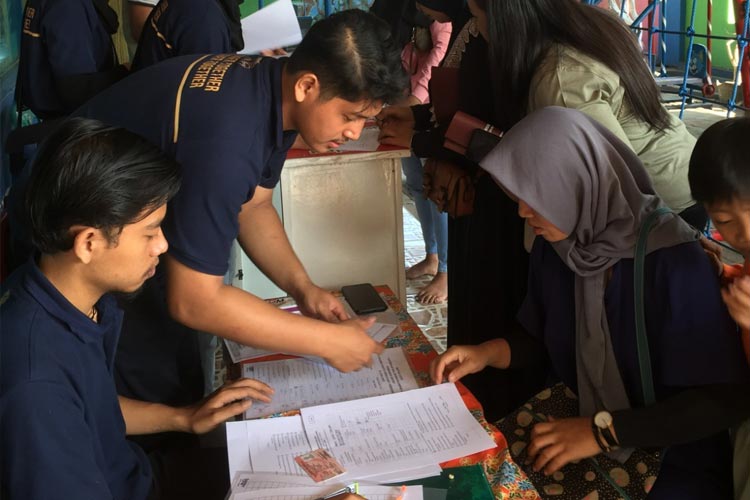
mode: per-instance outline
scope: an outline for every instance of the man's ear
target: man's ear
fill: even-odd
[[[313,73],[303,73],[296,79],[294,87],[295,100],[299,103],[306,101],[310,102],[318,98],[320,91],[320,82],[317,76]]]
[[[73,226],[70,230],[74,237],[72,250],[78,260],[85,264],[90,263],[94,255],[104,243],[105,245],[107,241],[100,229],[86,226]]]

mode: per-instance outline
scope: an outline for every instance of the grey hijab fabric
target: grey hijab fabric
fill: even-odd
[[[611,411],[630,408],[629,402],[613,351],[604,303],[606,272],[621,259],[633,258],[640,226],[650,212],[665,205],[656,195],[646,171],[633,151],[605,128],[579,111],[557,107],[548,107],[531,114],[514,126],[495,149],[481,162],[481,166],[511,195],[525,202],[535,211],[569,236],[566,240],[551,244],[559,256],[575,274],[576,341],[578,388],[581,415],[588,416],[604,409]],[[698,233],[675,214],[660,216],[648,239],[647,252],[699,239]]]

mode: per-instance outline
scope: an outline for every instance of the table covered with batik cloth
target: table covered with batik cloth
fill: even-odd
[[[504,500],[534,500],[540,498],[535,488],[524,473],[511,458],[505,437],[495,427],[484,419],[481,405],[468,389],[459,382],[456,385],[466,406],[478,421],[487,431],[498,445],[496,448],[439,464],[443,467],[454,467],[466,465],[481,464],[496,498]],[[418,383],[421,388],[432,384],[429,375],[429,367],[432,360],[437,357],[437,353],[433,347],[390,288],[386,286],[376,286],[378,291],[398,318],[400,329],[396,329],[384,342],[387,348],[400,347],[404,349]],[[268,300],[279,307],[293,304],[292,300],[288,298]],[[250,361],[252,362],[289,358],[285,355],[272,355]],[[298,410],[273,415],[275,416],[299,414]],[[233,374],[238,374],[239,370],[233,370]]]

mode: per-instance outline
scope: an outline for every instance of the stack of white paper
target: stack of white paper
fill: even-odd
[[[390,309],[372,315],[377,318],[375,323],[366,332],[378,343],[382,342],[398,329],[400,329],[398,316]],[[277,351],[272,351],[255,348],[225,339],[224,341],[233,363],[255,359],[273,354],[284,354]],[[346,301],[342,299],[342,305],[351,318],[356,316]],[[281,309],[294,314],[301,314],[297,306],[282,307]],[[314,356],[304,356],[305,358],[324,362],[322,359]]]
[[[247,364],[243,366],[243,376],[263,381],[274,389],[271,403],[255,401],[245,414],[245,418],[251,419],[309,406],[331,403],[412,390],[418,388],[418,384],[409,365],[407,358],[401,348],[391,348],[374,357],[373,365],[352,373],[343,373],[328,365],[300,358]]]
[[[258,349],[225,339],[224,341],[233,363],[237,363],[243,361],[247,361],[274,354],[284,354],[280,352]],[[367,331],[371,338],[379,343],[383,341],[399,327],[395,324],[384,324],[375,322]],[[324,362],[322,359],[315,356],[304,356],[303,357],[320,362]]]
[[[323,485],[316,484],[311,479],[306,477],[263,473],[238,472],[232,482],[230,500],[314,500],[338,491],[346,485],[342,483],[334,483]],[[422,486],[409,486],[402,491],[400,487],[382,486],[367,484],[360,484],[358,492],[369,500],[392,500],[400,495],[405,500],[423,500]]]
[[[302,409],[300,416],[248,421],[227,424],[227,433],[230,473],[232,477],[237,471],[272,472],[304,476],[293,457],[317,448],[324,448],[346,468],[346,474],[335,480],[366,479],[379,483],[404,481],[438,474],[440,463],[495,447],[496,444],[466,408],[454,384],[443,384],[436,386],[387,395]]]

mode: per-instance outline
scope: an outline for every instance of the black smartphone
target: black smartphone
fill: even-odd
[[[358,315],[364,315],[383,311],[387,309],[387,305],[372,285],[368,283],[352,285],[345,286],[341,288],[342,294],[353,310]]]

